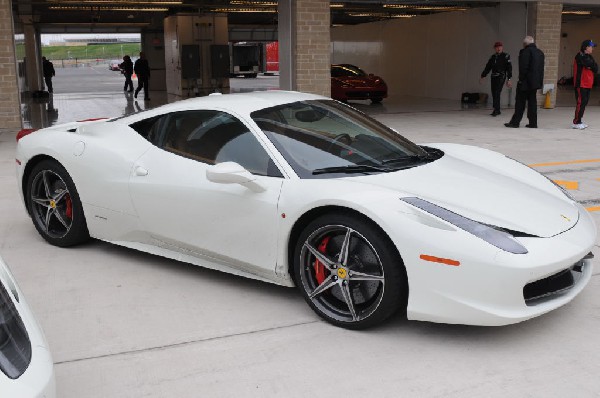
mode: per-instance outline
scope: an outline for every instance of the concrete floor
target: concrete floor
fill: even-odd
[[[573,302],[549,314],[517,325],[490,328],[411,322],[396,317],[379,328],[358,332],[342,330],[318,320],[296,290],[227,275],[96,241],[65,250],[48,245],[37,233],[18,198],[14,169],[15,131],[0,130],[0,253],[11,268],[47,336],[54,357],[58,394],[60,398],[153,397],[361,397],[600,397],[597,369],[600,358],[597,333],[600,328],[600,247],[594,247],[596,272],[587,288]],[[481,146],[502,152],[526,164],[559,163],[535,168],[554,179],[580,183],[572,193],[587,206],[600,226],[600,179],[600,107],[589,107],[585,118],[590,127],[582,132],[570,129],[573,107],[539,111],[540,129],[508,129],[503,126],[513,112],[506,109],[500,117],[490,118],[488,109],[462,109],[458,102],[403,98],[391,98],[382,105],[354,104],[418,143],[450,142]],[[91,95],[55,94],[54,102],[62,121],[97,116],[114,116],[126,109],[130,101],[120,93]]]

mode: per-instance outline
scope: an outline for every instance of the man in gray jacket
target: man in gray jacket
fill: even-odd
[[[515,111],[509,123],[505,123],[505,127],[518,128],[524,113],[527,102],[527,117],[530,123],[525,126],[531,128],[537,128],[537,100],[536,96],[537,90],[543,88],[544,68],[544,54],[534,43],[534,38],[531,36],[525,36],[523,43],[524,48],[519,52],[519,77],[517,85],[515,107]]]

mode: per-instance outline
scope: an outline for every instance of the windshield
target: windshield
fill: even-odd
[[[352,173],[374,173],[387,172],[415,166],[435,159],[422,148],[406,139],[384,125],[351,107],[332,100],[313,100],[296,102],[256,111],[250,115],[284,157],[300,178],[340,177]]]
[[[366,73],[358,67],[351,65],[333,65],[331,68],[331,77],[362,77],[366,76]]]

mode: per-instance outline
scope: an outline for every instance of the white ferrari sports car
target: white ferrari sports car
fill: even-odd
[[[36,321],[12,275],[2,259],[0,258],[0,397],[31,398],[55,398],[55,382],[53,366],[53,362],[43,333]]]
[[[34,225],[43,238],[57,246],[75,245],[92,237],[158,255],[282,285],[298,286],[311,309],[334,325],[357,329],[377,324],[400,310],[410,319],[481,325],[512,324],[547,312],[572,300],[584,287],[592,275],[591,250],[596,241],[596,226],[587,211],[543,175],[501,154],[480,148],[453,144],[415,145],[393,130],[345,104],[320,96],[293,92],[273,91],[209,96],[182,101],[124,117],[70,123],[41,130],[19,132],[16,158],[19,189]]]

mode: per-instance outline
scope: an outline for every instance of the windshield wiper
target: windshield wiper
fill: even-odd
[[[381,172],[389,172],[396,171],[397,169],[378,167],[379,166],[363,165],[348,165],[346,166],[336,166],[317,169],[313,170],[312,173],[314,175],[332,173],[345,173],[349,174],[358,173]]]
[[[424,154],[422,155],[406,155],[395,158],[383,160],[380,164],[384,165],[392,163],[405,163],[427,161],[432,160],[435,158],[429,154]]]

